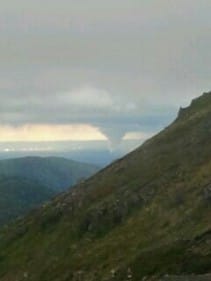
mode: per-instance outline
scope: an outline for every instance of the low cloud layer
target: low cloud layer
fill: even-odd
[[[46,0],[45,5],[39,0],[10,0],[0,4],[0,28],[1,32],[0,63],[0,125],[22,127],[27,124],[68,125],[86,124],[100,130],[110,141],[113,145],[117,143],[129,132],[154,132],[166,125],[174,118],[180,105],[185,106],[193,98],[210,89],[210,69],[211,61],[210,50],[211,42],[210,31],[211,21],[210,14],[211,4],[209,0],[198,1],[194,0],[175,1],[171,0],[135,1],[128,0],[104,1],[90,0],[84,1]]]
[[[0,112],[1,122],[4,127],[0,133],[1,137],[5,141],[7,137],[11,142],[11,136],[14,136],[14,140],[20,140],[28,139],[27,133],[30,140],[40,140],[46,137],[46,131],[52,132],[54,126],[55,130],[54,135],[56,140],[58,132],[61,141],[64,137],[63,131],[66,129],[65,139],[71,139],[75,139],[73,132],[74,128],[78,132],[86,139],[90,139],[91,129],[88,137],[79,129],[81,125],[88,124],[92,127],[93,139],[96,139],[96,130],[100,131],[110,142],[111,147],[116,147],[128,132],[149,131],[153,131],[163,123],[162,119],[169,118],[170,112],[159,111],[159,107],[154,113],[152,110],[152,105],[146,101],[143,103],[142,98],[137,97],[135,99],[125,95],[113,95],[105,90],[87,86],[80,88],[76,88],[71,91],[61,92],[56,92],[52,95],[36,96],[38,95],[21,95],[21,99],[14,100],[12,94],[10,97],[6,97],[0,107]],[[37,138],[39,131],[44,137]],[[73,125],[70,131],[68,127],[69,123]],[[81,138],[78,133],[78,139],[82,139]]]

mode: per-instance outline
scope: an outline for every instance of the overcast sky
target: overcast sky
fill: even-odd
[[[211,89],[211,53],[211,0],[205,0],[87,0],[9,0],[0,2],[0,32],[1,36],[0,51],[0,137],[2,141],[17,140],[72,140],[109,139],[115,143],[126,135],[129,138],[147,136],[166,125],[174,118],[179,107],[188,105],[191,99]]]

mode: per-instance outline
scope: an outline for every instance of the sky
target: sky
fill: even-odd
[[[210,69],[211,63],[211,19],[210,14],[211,0],[112,0],[8,0],[0,2],[0,32],[1,36],[0,57],[0,142],[6,142],[87,141],[107,141],[111,147],[116,147],[121,141],[134,139],[142,141],[169,124],[175,117],[180,106],[187,106],[192,99],[211,89]]]

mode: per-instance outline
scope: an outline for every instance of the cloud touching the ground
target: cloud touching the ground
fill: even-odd
[[[211,21],[210,14],[211,4],[210,0],[193,1],[154,0],[150,1],[144,0],[99,0],[68,0],[46,0],[44,4],[39,0],[9,0],[0,4],[0,28],[1,34],[0,57],[0,121],[2,126],[24,126],[28,124],[39,124],[64,125],[87,124],[97,128],[113,143],[117,143],[126,133],[135,131],[152,132],[168,124],[174,117],[180,105],[186,105],[190,100],[211,88],[210,70],[211,60],[210,52],[211,40]]]

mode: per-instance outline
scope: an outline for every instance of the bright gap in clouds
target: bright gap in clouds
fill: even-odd
[[[0,159],[33,156],[55,156],[69,158],[73,160],[95,164],[102,167],[121,157],[143,143],[143,141],[150,137],[150,134],[135,131],[126,133],[122,139],[117,142],[112,142],[110,138],[106,136],[96,127],[86,124],[61,125],[43,124],[29,124],[31,125],[13,126],[0,126]]]
[[[71,125],[60,125],[38,124],[31,124],[25,125],[15,127],[11,126],[0,126],[0,142],[13,142],[24,141],[28,142],[57,141],[81,141],[102,140],[106,140],[106,138],[99,130],[99,129],[87,124]]]
[[[130,132],[126,133],[123,139],[124,140],[142,140],[142,141],[147,139],[153,136],[153,133],[137,132]]]
[[[39,124],[27,124],[29,125],[15,126],[17,127],[11,126],[0,126],[0,142],[39,142],[72,141],[108,141],[108,138],[97,128],[91,125],[85,124],[61,125]],[[122,140],[136,140],[140,139],[141,140],[149,138],[152,135],[150,134],[139,132],[130,132],[126,133]]]

